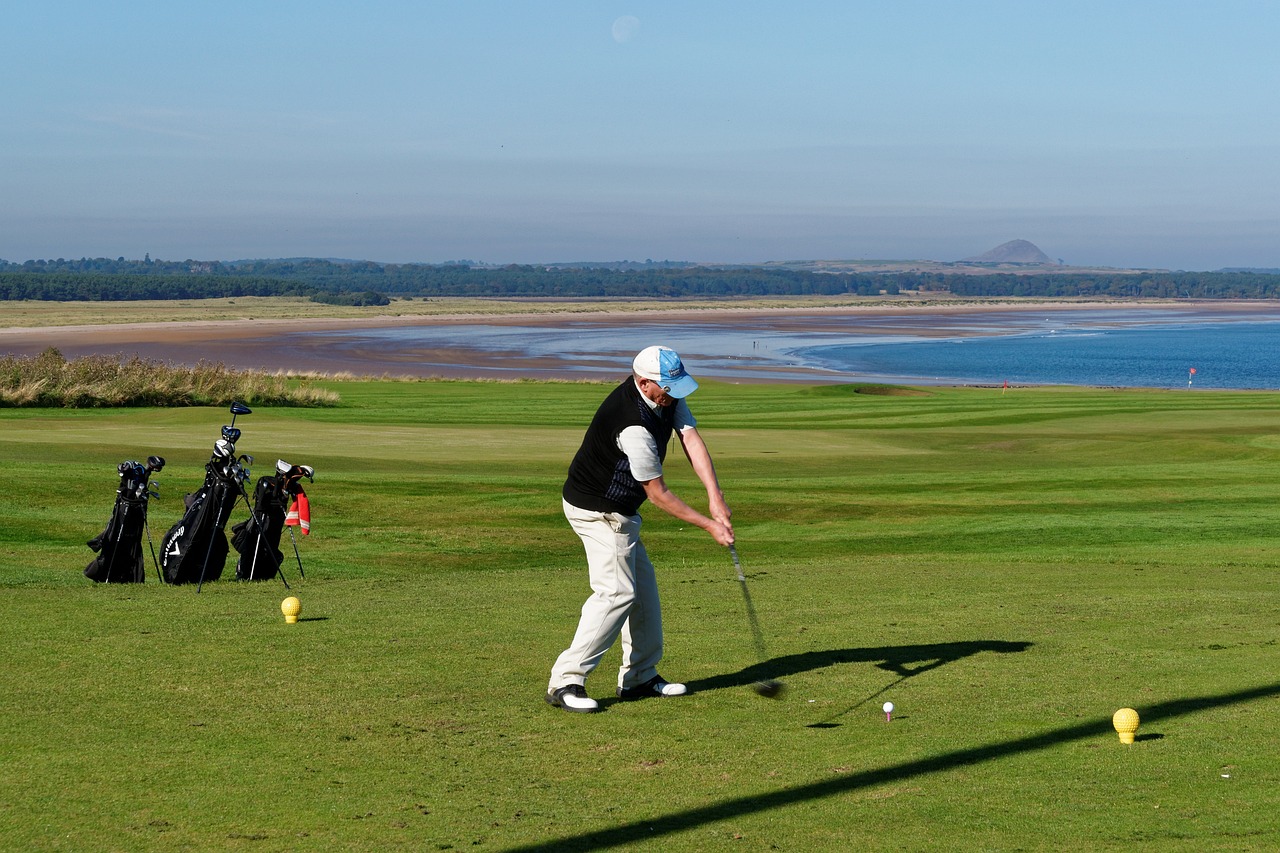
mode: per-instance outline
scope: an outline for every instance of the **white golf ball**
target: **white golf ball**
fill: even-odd
[[[893,702],[885,702],[882,707],[884,712],[887,714],[892,712],[894,708]]]

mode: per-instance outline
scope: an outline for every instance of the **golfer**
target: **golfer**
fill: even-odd
[[[709,452],[684,399],[699,387],[672,349],[653,345],[640,352],[633,361],[633,373],[609,394],[597,411],[572,462],[563,489],[563,513],[584,544],[593,594],[585,602],[572,644],[559,656],[551,672],[546,700],[555,707],[574,712],[596,712],[600,706],[585,693],[584,682],[620,634],[622,639],[622,658],[616,694],[624,700],[685,695],[686,685],[665,681],[655,669],[663,654],[662,624],[655,571],[640,540],[641,517],[637,513],[645,499],[676,518],[704,529],[723,547],[734,543],[729,509],[722,494]],[[663,478],[663,461],[674,432],[708,496],[710,518],[694,509],[669,489]]]

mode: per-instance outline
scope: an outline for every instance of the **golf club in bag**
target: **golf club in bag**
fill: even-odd
[[[236,577],[240,580],[269,580],[279,573],[283,579],[282,563],[285,556],[279,548],[280,537],[286,524],[286,513],[291,501],[297,501],[299,495],[305,495],[301,483],[303,477],[313,483],[314,469],[304,465],[293,465],[283,460],[277,460],[275,476],[262,476],[257,483],[250,518],[233,526],[231,544],[240,555],[236,567]],[[295,538],[293,544],[300,572],[305,579]],[[291,540],[294,533],[290,527]]]
[[[141,541],[144,531],[150,544],[150,535],[147,520],[148,501],[158,496],[157,486],[149,481],[150,475],[162,469],[165,463],[163,457],[149,456],[145,465],[136,461],[121,462],[117,468],[120,480],[112,513],[104,531],[86,544],[98,555],[87,564],[84,575],[96,582],[113,583],[141,583],[145,581],[145,569]],[[157,560],[152,545],[153,564]]]
[[[222,428],[221,438],[215,442],[214,450],[207,464],[204,483],[198,491],[184,496],[186,508],[183,517],[163,536],[161,550],[161,565],[164,581],[171,584],[197,583],[199,589],[206,580],[216,580],[221,576],[229,550],[225,529],[231,512],[244,490],[243,483],[251,476],[245,465],[253,463],[249,456],[236,457],[235,442],[239,440],[241,431],[234,426],[236,416],[251,413],[251,409],[241,402],[231,404],[232,424]]]

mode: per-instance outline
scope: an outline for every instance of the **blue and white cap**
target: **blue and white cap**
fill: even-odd
[[[668,395],[674,398],[685,398],[698,389],[698,384],[686,371],[678,354],[673,350],[664,346],[650,346],[640,352],[633,361],[633,370],[636,375],[653,381],[664,387]]]

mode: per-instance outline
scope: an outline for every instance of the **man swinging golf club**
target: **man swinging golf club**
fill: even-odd
[[[616,387],[599,407],[572,462],[563,489],[563,509],[570,525],[583,541],[593,593],[584,604],[572,644],[559,656],[551,671],[546,701],[555,707],[574,712],[596,712],[600,706],[585,693],[584,682],[619,635],[622,639],[622,658],[616,694],[624,700],[685,695],[685,685],[663,680],[656,668],[664,649],[656,574],[640,539],[640,506],[646,499],[676,518],[704,529],[723,547],[734,543],[729,509],[722,494],[708,450],[684,399],[698,387],[674,350],[653,345],[638,353],[633,362],[633,374]],[[665,485],[662,466],[672,434],[677,435],[694,471],[707,491],[710,518],[688,505]]]

